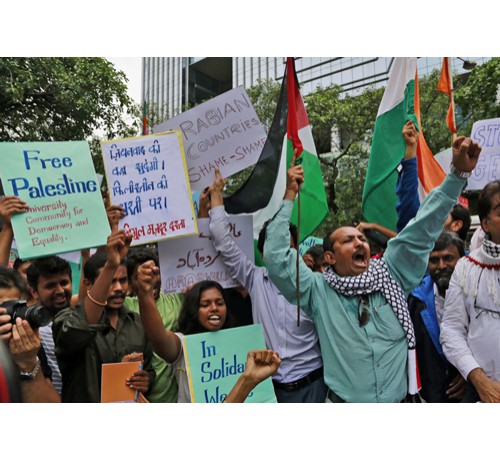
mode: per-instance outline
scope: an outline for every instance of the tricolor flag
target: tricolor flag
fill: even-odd
[[[432,189],[440,185],[446,175],[432,153],[425,140],[423,129],[420,129],[420,133],[419,141],[417,147],[417,157],[419,184],[419,190],[420,202],[422,202]],[[420,103],[418,79],[418,73],[416,70],[415,81],[415,93],[414,104],[415,114],[420,128],[422,127],[420,112]]]
[[[264,223],[275,215],[283,199],[286,186],[286,172],[292,161],[294,144],[303,146],[300,158],[304,171],[304,181],[301,191],[301,220],[300,241],[311,235],[329,213],[322,174],[312,135],[311,128],[300,92],[294,66],[293,58],[288,58],[276,112],[266,141],[257,164],[249,177],[242,187],[231,196],[224,199],[225,210],[230,214],[240,214],[244,213],[253,215],[254,239],[257,240],[258,234]],[[297,224],[298,207],[296,201],[292,216],[292,222]]]
[[[403,58],[397,57],[394,61],[389,80],[382,99],[377,116],[363,193],[362,206],[363,215],[368,222],[375,222],[387,228],[396,230],[397,216],[396,209],[397,197],[396,193],[397,169],[404,155],[405,149],[405,143],[401,132],[406,121],[411,120],[420,128],[420,117],[417,71],[417,58]],[[433,188],[441,183],[445,175],[430,151],[421,131],[417,152],[420,194],[421,199]]]
[[[455,121],[454,106],[453,89],[453,85],[452,78],[450,70],[449,58],[444,56],[440,78],[438,82],[437,89],[442,92],[449,95],[450,103],[446,119],[449,130],[456,135],[457,131]]]

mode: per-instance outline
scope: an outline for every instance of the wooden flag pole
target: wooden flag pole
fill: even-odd
[[[299,260],[300,256],[299,251],[299,246],[296,249],[296,288],[297,310],[297,327],[300,327],[300,299],[299,278]],[[301,208],[301,201],[300,196],[301,198],[300,188],[297,195],[298,203],[297,227],[297,245],[299,245],[300,237]]]
[[[453,78],[451,70],[451,59],[448,59],[447,63],[448,65],[448,69],[450,84],[450,102],[452,110],[453,124],[456,130],[455,108],[454,99],[454,95]],[[452,133],[452,143],[454,142],[457,137],[457,133]]]

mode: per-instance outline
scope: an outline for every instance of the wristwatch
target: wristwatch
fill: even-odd
[[[464,171],[457,169],[451,162],[450,168],[450,172],[451,172],[460,178],[464,179],[468,179],[472,174],[472,172]]]
[[[19,372],[19,378],[22,380],[34,380],[40,369],[40,361],[37,355],[36,359],[36,363],[34,369],[30,372]]]

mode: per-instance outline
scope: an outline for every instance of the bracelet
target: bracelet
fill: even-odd
[[[94,299],[90,294],[90,290],[87,290],[87,295],[89,299],[97,305],[102,307],[106,307],[107,305],[107,301],[103,302],[100,302]]]
[[[36,358],[36,362],[35,366],[32,371],[28,372],[19,372],[19,378],[22,380],[34,380],[36,377],[39,371],[41,366],[38,356]]]
[[[464,171],[457,169],[451,162],[450,168],[450,172],[454,174],[458,177],[462,179],[468,179],[472,174],[472,172]]]

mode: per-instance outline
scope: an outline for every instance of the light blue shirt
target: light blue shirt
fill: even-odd
[[[399,321],[384,296],[379,291],[368,295],[370,318],[365,327],[360,327],[358,317],[359,296],[346,297],[340,294],[328,285],[321,274],[313,272],[300,260],[300,284],[301,306],[315,323],[323,355],[325,374],[325,383],[341,398],[349,402],[399,402],[406,396],[408,385],[406,366],[407,362],[407,338]],[[465,182],[451,173],[439,187],[432,191],[422,204],[417,214],[397,237],[390,240],[384,258],[391,274],[402,288],[406,296],[419,284],[426,270],[429,253],[441,231],[443,225]],[[296,251],[289,247],[289,222],[293,207],[293,201],[284,200],[280,209],[268,226],[265,246],[266,262],[271,279],[288,299],[294,299],[296,290]]]
[[[284,297],[270,279],[265,268],[255,266],[237,246],[230,235],[228,222],[223,205],[210,210],[210,232],[215,248],[220,254],[221,259],[229,269],[232,277],[242,286],[247,289],[251,298],[253,320],[255,324],[261,324],[263,328],[265,341],[267,347],[278,352],[282,362],[273,379],[281,383],[289,383],[304,377],[322,366],[321,352],[319,346],[319,340],[313,322],[302,310],[300,314],[300,327],[297,327],[297,306],[290,303]]]

